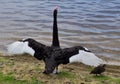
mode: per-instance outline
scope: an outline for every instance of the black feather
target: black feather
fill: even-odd
[[[42,60],[44,56],[45,51],[44,53],[46,46],[45,45],[38,42],[33,39],[29,38],[22,41],[24,42],[28,42],[28,46],[30,47],[35,51],[34,56],[36,58],[40,60]]]
[[[85,50],[83,47],[79,46],[75,46],[75,47],[60,49],[62,48],[49,47],[48,49],[50,49],[46,52],[47,54],[45,58],[44,57],[45,67],[45,73],[50,74],[48,73],[52,73],[55,68],[56,67],[57,67],[61,64],[68,64],[69,62],[70,57],[71,57],[79,53],[79,49],[80,50],[86,51]]]

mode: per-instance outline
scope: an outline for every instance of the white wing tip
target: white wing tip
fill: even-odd
[[[79,50],[79,54],[75,55],[70,58],[70,63],[75,62],[81,62],[86,65],[93,66],[97,66],[103,63],[103,60],[94,55],[94,53],[88,52],[81,50]]]

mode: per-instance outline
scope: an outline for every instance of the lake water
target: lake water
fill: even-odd
[[[58,12],[58,19],[59,35],[61,47],[66,48],[64,47],[69,47],[77,45],[81,45],[86,47],[97,55],[97,56],[108,57],[120,60],[120,0],[0,0],[0,52],[5,53],[6,53],[6,45],[15,41],[18,40],[25,38],[30,38],[28,37],[35,39],[40,42],[47,45],[51,45],[52,33],[52,28],[53,22],[52,24],[53,19],[53,15],[52,15],[54,7],[57,6],[59,7]]]

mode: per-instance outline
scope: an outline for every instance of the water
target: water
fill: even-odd
[[[52,33],[52,19],[53,21],[52,15],[54,7],[57,6],[59,7],[58,20],[59,31],[59,35],[61,46],[62,47],[69,47],[77,45],[80,45],[85,46],[97,55],[99,56],[108,57],[120,60],[120,0],[0,0],[0,51],[4,53],[6,53],[6,45],[20,39],[27,38],[31,38],[35,39],[40,42],[47,45],[51,45]]]

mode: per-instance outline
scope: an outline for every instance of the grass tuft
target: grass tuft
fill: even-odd
[[[112,78],[109,77],[104,75],[96,76],[95,75],[92,77],[99,81],[108,80]]]
[[[118,79],[115,81],[119,84],[120,84],[120,79]]]
[[[41,81],[37,80],[37,78],[33,77],[32,80],[32,84],[45,84]]]
[[[75,74],[65,71],[61,71],[63,72],[60,72],[59,76],[67,78],[75,78]]]
[[[3,84],[45,84],[43,82],[39,81],[35,80],[37,79],[32,79],[32,81],[24,80],[16,80],[14,77],[12,72],[7,74],[4,74],[0,72],[0,83]]]
[[[117,84],[120,84],[120,78],[116,78],[118,79],[113,79],[111,80]]]

